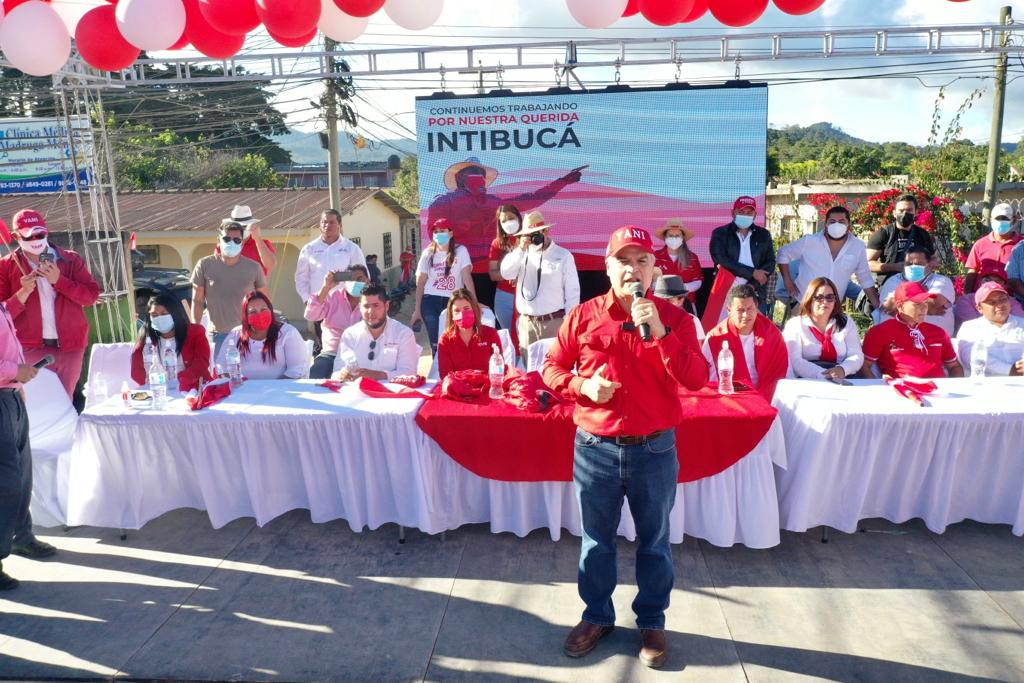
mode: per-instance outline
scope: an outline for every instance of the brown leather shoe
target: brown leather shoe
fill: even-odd
[[[651,668],[658,668],[662,666],[667,659],[668,651],[667,641],[665,631],[661,629],[641,629],[641,638],[642,644],[639,656],[642,663]]]
[[[563,648],[566,655],[572,657],[581,657],[593,650],[599,639],[613,631],[615,626],[601,626],[582,620],[569,632]]]

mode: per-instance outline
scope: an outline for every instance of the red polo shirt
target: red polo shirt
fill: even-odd
[[[709,380],[708,366],[700,351],[692,319],[680,309],[661,299],[653,299],[663,324],[672,329],[664,338],[643,342],[637,330],[624,330],[624,324],[632,325],[631,318],[619,304],[613,291],[575,307],[565,319],[543,366],[543,380],[551,388],[575,399],[574,423],[583,430],[602,436],[640,436],[675,427],[682,420],[678,388],[701,389]],[[597,404],[579,393],[583,382],[607,364],[603,377],[622,384],[607,403]],[[571,374],[575,366],[580,376]]]
[[[892,318],[869,329],[863,341],[863,352],[867,363],[877,362],[884,375],[895,377],[903,377],[934,378],[945,377],[944,364],[957,358],[949,336],[942,328],[927,322],[920,323],[917,329],[922,333],[924,349],[919,348],[911,334],[911,328],[899,318]]]
[[[242,245],[241,256],[245,257],[257,262],[261,267],[265,277],[270,272],[263,263],[259,255],[259,252],[254,239],[251,238],[244,241]],[[271,253],[276,254],[276,250],[268,239],[263,239],[264,243],[266,247]],[[221,254],[219,242],[215,248],[215,254]]]
[[[970,270],[977,272],[995,270],[1002,272],[1005,278],[1007,264],[1010,257],[1010,253],[1013,249],[1024,237],[1015,232],[1008,241],[995,240],[992,232],[980,238],[973,245],[966,261],[966,267]]]
[[[501,341],[497,331],[493,328],[480,324],[478,333],[473,335],[468,344],[463,343],[456,327],[452,332],[443,334],[438,345],[438,365],[439,377],[443,378],[450,372],[457,370],[477,369],[486,373],[489,367],[489,361],[493,352],[492,344],[501,348]]]
[[[488,261],[496,261],[500,264],[502,260],[509,252],[502,249],[497,238],[495,238],[490,245],[488,257]],[[516,290],[514,281],[502,279],[495,284],[497,289],[514,295]]]

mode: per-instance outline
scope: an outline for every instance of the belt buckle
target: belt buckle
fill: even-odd
[[[615,443],[619,446],[633,446],[643,444],[646,438],[645,436],[620,436],[615,438]]]

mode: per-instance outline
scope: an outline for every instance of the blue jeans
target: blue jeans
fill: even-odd
[[[6,388],[0,390],[0,562],[9,555],[13,547],[25,546],[33,540],[30,504],[32,489],[32,460],[29,439],[29,419],[26,406],[17,392]]]
[[[621,446],[577,428],[574,445],[574,484],[580,508],[583,534],[578,577],[578,591],[586,606],[581,618],[596,625],[609,626],[615,623],[615,613],[611,597],[617,583],[616,560],[616,532],[620,521],[623,498],[628,500],[637,535],[636,566],[637,596],[632,605],[640,629],[664,629],[666,611],[675,579],[670,541],[669,516],[675,501],[679,466],[675,445],[675,433],[672,429],[643,445]]]
[[[496,289],[494,297],[494,313],[502,329],[511,330],[515,304],[515,295],[511,293]]]
[[[421,316],[426,327],[431,348],[432,354],[436,356],[439,334],[438,326],[441,313],[445,310],[449,299],[446,297],[428,294],[424,294],[422,298],[421,307]]]

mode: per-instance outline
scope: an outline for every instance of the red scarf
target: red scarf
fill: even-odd
[[[786,376],[788,369],[788,353],[782,335],[772,322],[762,314],[758,314],[753,330],[756,352],[754,361],[759,379],[757,390],[770,402],[773,396],[777,383]],[[736,329],[727,318],[712,329],[706,337],[713,358],[717,359],[723,341],[728,341],[734,358],[734,380],[753,386],[747,366],[742,344]]]
[[[834,331],[834,325],[827,326],[825,334],[818,330],[813,322],[808,326],[814,337],[821,345],[820,361],[837,363],[838,359],[837,352],[832,340],[832,335]]]

